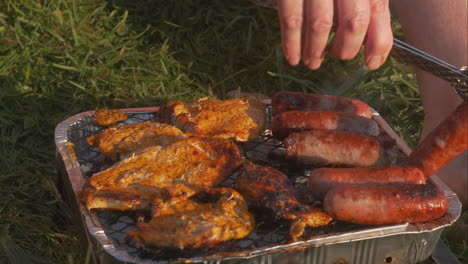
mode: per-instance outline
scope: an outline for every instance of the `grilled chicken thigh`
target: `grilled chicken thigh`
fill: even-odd
[[[149,121],[148,121],[131,124],[127,124],[122,126],[108,128],[103,132],[94,136],[87,138],[87,141],[89,145],[98,147],[102,154],[112,159],[118,159],[120,155],[125,156],[141,148],[153,145],[157,145],[166,146],[174,142],[187,138],[185,134],[177,128],[173,126],[165,124]]]
[[[221,242],[229,240],[242,238],[248,235],[254,228],[255,224],[253,215],[248,212],[246,203],[243,198],[238,192],[231,188],[216,188],[206,191],[212,195],[219,195],[220,197],[217,202],[199,203],[193,201],[189,199],[183,200],[173,200],[157,204],[153,217],[148,223],[143,222],[137,223],[136,227],[127,234],[128,238],[135,243],[145,246],[171,247],[180,249],[187,248],[213,247]]]
[[[174,125],[183,131],[209,137],[233,139],[237,141],[244,142],[258,137],[263,131],[265,124],[265,105],[256,99],[250,97],[248,98],[238,98],[226,100],[208,99],[204,98],[191,103],[184,103],[180,101],[169,101],[159,112],[159,120],[166,123]]]
[[[297,241],[297,238],[303,234],[306,226],[314,227],[326,225],[333,219],[330,216],[305,204],[301,204],[297,199],[296,191],[290,183],[286,175],[279,171],[273,168],[254,164],[249,162],[241,168],[236,182],[239,190],[249,202],[258,207],[262,207],[271,210],[275,217],[292,221],[290,229],[290,236],[292,241]]]
[[[108,108],[104,108],[102,109],[98,109],[95,111],[94,118],[94,123],[101,126],[108,127],[115,125],[120,122],[127,120],[127,114],[121,110],[108,110]]]
[[[156,200],[164,200],[170,198],[169,192],[165,189],[151,186],[131,185],[126,188],[118,189],[109,189],[97,190],[90,186],[84,187],[81,193],[81,197],[85,200],[87,209],[109,209],[122,211],[129,210],[142,210],[149,211]]]
[[[156,193],[164,193],[170,197],[189,197],[201,191],[205,188],[213,186],[225,180],[240,165],[241,157],[236,144],[226,139],[214,139],[193,137],[176,142],[166,147],[156,146],[151,146],[130,157],[119,162],[111,167],[92,176],[89,181],[89,186],[83,196],[89,209],[93,209],[92,204],[100,204],[102,208],[108,205],[108,209],[121,209],[111,206],[115,201],[106,203],[106,197],[112,197],[109,193],[122,191],[128,193],[127,188],[135,188],[131,195],[138,193],[138,186],[148,186],[155,187]],[[121,202],[130,201],[119,195],[114,199],[121,197]],[[126,208],[126,204],[121,207]]]

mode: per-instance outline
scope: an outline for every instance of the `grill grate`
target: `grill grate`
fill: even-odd
[[[289,236],[289,224],[278,221],[273,223],[269,214],[258,209],[252,209],[256,219],[256,229],[244,239],[224,242],[211,249],[206,248],[194,250],[179,250],[163,248],[143,248],[130,244],[124,236],[135,226],[136,222],[149,217],[140,212],[123,212],[108,210],[97,210],[90,213],[95,221],[99,221],[106,235],[117,249],[126,251],[130,255],[140,259],[149,259],[157,263],[194,259],[220,254],[224,256],[229,256],[229,254],[246,255],[250,252],[287,244]],[[307,179],[303,171],[314,169],[313,167],[299,167],[284,160],[284,148],[282,142],[273,138],[268,128],[271,121],[271,108],[267,106],[267,127],[262,136],[253,141],[239,144],[241,152],[245,158],[255,163],[273,167],[285,173],[289,178],[292,184],[298,189],[301,200],[317,208],[321,208],[321,203],[316,201],[308,194],[306,186]],[[100,154],[98,148],[89,146],[86,141],[87,137],[103,132],[104,128],[94,125],[92,116],[87,116],[72,125],[67,132],[69,141],[73,143],[76,157],[84,177],[89,178],[95,173],[111,166],[114,162]],[[308,228],[300,240],[305,240],[318,236],[363,229],[367,227],[341,222],[332,222],[330,225],[316,228]],[[154,113],[142,112],[135,113],[128,113],[128,120],[117,125],[122,125],[154,119]],[[236,172],[220,185],[228,187],[235,187]]]

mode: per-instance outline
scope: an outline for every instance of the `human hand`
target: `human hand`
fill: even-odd
[[[339,59],[348,60],[355,57],[364,43],[365,47],[365,63],[370,70],[376,69],[384,63],[393,45],[393,38],[388,0],[279,0],[278,9],[281,28],[282,50],[290,65],[297,65],[302,58],[304,64],[311,69],[318,69],[327,53]],[[334,17],[338,23],[335,35],[328,48],[327,43],[332,26]]]

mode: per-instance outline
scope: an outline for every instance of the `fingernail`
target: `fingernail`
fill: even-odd
[[[312,59],[309,64],[308,62],[306,65],[308,65],[309,68],[314,70],[320,68],[322,61],[322,59]]]
[[[378,68],[382,65],[383,59],[383,57],[381,56],[371,56],[366,62],[367,67],[371,70],[377,69]]]
[[[291,57],[287,57],[287,61],[288,61],[290,65],[294,66],[298,64],[300,59],[297,57],[293,56]]]

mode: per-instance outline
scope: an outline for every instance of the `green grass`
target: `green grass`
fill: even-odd
[[[54,187],[58,176],[55,168],[54,128],[59,122],[76,113],[105,106],[112,108],[154,106],[170,99],[177,99],[187,101],[204,96],[224,97],[229,90],[259,92],[269,95],[281,89],[341,95],[359,98],[375,108],[410,145],[414,146],[419,137],[422,123],[422,110],[414,73],[407,67],[390,58],[381,69],[371,72],[362,67],[362,57],[346,62],[327,58],[321,70],[311,71],[302,66],[292,67],[286,64],[280,51],[279,27],[274,10],[254,6],[250,1],[212,0],[170,1],[140,0],[136,1],[66,0],[0,0],[0,198],[0,263],[81,263],[86,261],[86,250],[80,250],[77,232],[80,228],[73,224],[71,214]]]

